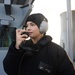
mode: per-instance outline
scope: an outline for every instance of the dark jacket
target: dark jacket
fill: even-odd
[[[31,40],[26,41],[25,44],[22,45],[20,50],[17,50],[15,47],[15,43],[12,43],[9,48],[8,52],[5,58],[4,59],[3,64],[5,72],[9,75],[75,75],[75,71],[72,63],[68,57],[64,49],[60,47],[60,46],[56,44],[51,41],[53,39],[49,36],[44,36],[42,39],[41,38],[37,44],[33,44]]]

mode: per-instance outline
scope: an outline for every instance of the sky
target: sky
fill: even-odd
[[[54,42],[58,44],[60,44],[61,30],[61,19],[60,14],[64,12],[65,10],[66,12],[66,1],[64,0],[35,0],[33,4],[33,8],[31,13],[42,13],[48,20],[48,26],[49,24],[47,34],[51,36],[52,36]]]

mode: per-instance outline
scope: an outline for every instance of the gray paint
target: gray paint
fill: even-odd
[[[5,72],[3,68],[3,60],[7,52],[7,49],[6,51],[7,48],[4,49],[0,49],[0,75],[7,75]]]
[[[67,16],[66,12],[61,13],[60,18],[61,16],[61,37],[60,44],[63,48],[63,42],[65,46],[64,50],[65,49],[69,56],[71,55],[69,55],[70,53],[73,58],[71,59],[73,62],[74,64],[75,62],[75,10],[72,10],[72,26],[70,27],[73,27],[69,30],[71,30],[73,35],[72,39],[73,41],[73,45],[72,50],[70,50],[69,52],[68,48],[67,44],[68,46],[67,39]],[[71,51],[74,53],[72,55],[70,52]],[[72,44],[72,42],[69,43]],[[68,41],[69,41],[69,40],[68,39]],[[71,46],[71,45],[70,44],[70,46]],[[72,60],[72,59],[73,59],[74,60]]]

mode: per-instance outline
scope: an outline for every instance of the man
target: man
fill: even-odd
[[[51,37],[48,35],[46,35],[46,31],[48,30],[48,21],[43,14],[39,13],[35,13],[37,14],[30,14],[25,23],[25,29],[17,29],[16,32],[16,41],[11,44],[9,48],[8,52],[5,58],[4,59],[3,63],[5,72],[9,75],[75,75],[75,71],[72,63],[68,57],[68,56],[63,48],[62,48],[58,45],[53,42],[52,41],[52,37]],[[29,40],[25,40],[29,37],[31,38]]]

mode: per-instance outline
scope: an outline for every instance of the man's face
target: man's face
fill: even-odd
[[[31,21],[28,21],[26,25],[26,29],[28,32],[30,37],[33,38],[38,38],[41,34],[37,25]]]

